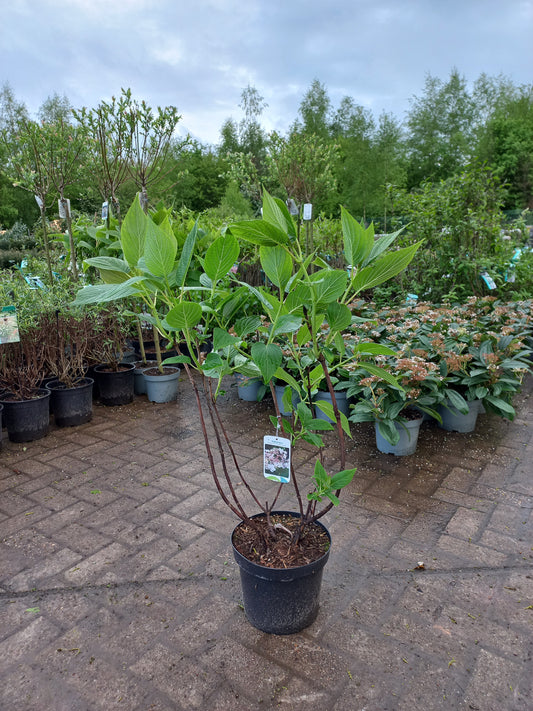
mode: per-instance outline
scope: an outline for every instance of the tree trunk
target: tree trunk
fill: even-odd
[[[62,196],[61,201],[65,215],[66,224],[69,237],[70,258],[72,274],[75,281],[78,281],[78,276],[76,252],[72,230],[72,223],[69,204],[67,200]]]
[[[53,280],[50,251],[45,211],[44,200],[41,199],[42,205],[40,207],[42,227],[43,229],[43,241],[44,245],[47,264],[48,276],[50,284],[52,284]]]

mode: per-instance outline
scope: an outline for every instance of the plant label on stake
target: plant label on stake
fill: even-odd
[[[270,480],[282,483],[288,483],[290,479],[291,444],[289,439],[281,437],[266,435],[264,438],[263,463],[263,471],[264,477]]]
[[[312,204],[310,203],[305,203],[303,206],[303,219],[306,221],[310,221],[312,218]]]
[[[14,306],[6,306],[0,310],[0,344],[13,343],[20,341],[16,310]]]
[[[105,221],[108,217],[108,213],[109,207],[108,201],[106,201],[102,203],[101,215],[101,219]]]

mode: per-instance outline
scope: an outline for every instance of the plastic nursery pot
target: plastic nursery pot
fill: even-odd
[[[293,634],[301,631],[313,623],[318,613],[323,569],[329,557],[329,549],[317,560],[309,564],[293,568],[269,568],[250,561],[240,553],[233,544],[235,534],[241,523],[234,528],[231,539],[235,559],[239,567],[245,614],[252,626],[266,633],[281,635]],[[287,516],[300,517],[296,512],[276,511],[271,515],[282,514]],[[331,544],[331,537],[326,527],[317,520],[316,525],[324,529]],[[251,518],[256,518],[264,514],[259,514]]]
[[[442,419],[442,424],[439,424],[440,427],[448,431],[454,431],[462,433],[466,433],[474,431],[481,403],[482,402],[478,400],[467,402],[468,410],[468,414],[463,414],[451,406],[448,401],[446,408],[444,405],[439,406],[439,413]]]
[[[9,440],[13,442],[25,442],[37,440],[47,435],[49,431],[50,413],[49,399],[51,391],[44,389],[36,389],[34,397],[23,400],[9,400],[7,394],[3,396],[2,404],[3,408],[3,422],[7,429]]]
[[[134,393],[138,395],[146,394],[146,384],[144,376],[144,371],[157,365],[157,361],[148,361],[144,362],[142,361],[135,361],[134,364],[135,368],[134,371]]]
[[[346,391],[335,391],[335,395],[338,411],[347,416],[349,415],[349,406]],[[314,398],[314,402],[321,401],[327,402],[332,405],[332,400],[330,392],[319,391]],[[326,415],[320,408],[315,406],[314,408],[315,412],[315,418],[324,420],[335,425],[335,421]]]
[[[98,386],[99,394],[99,398],[102,405],[109,406],[113,406],[124,405],[132,402],[134,397],[134,371],[135,367],[133,363],[120,363],[117,371],[112,370],[110,364],[99,364],[94,367],[95,380]]]
[[[396,428],[400,436],[398,443],[394,445],[389,442],[383,437],[379,431],[378,422],[375,421],[376,446],[381,453],[393,454],[397,456],[405,456],[413,454],[416,450],[420,427],[423,420],[421,416],[419,419],[405,421],[403,424],[395,423]]]
[[[279,384],[275,384],[275,392],[277,404],[281,415],[288,416],[292,414],[290,411],[285,410],[282,400],[284,393],[286,387],[289,387],[284,383]],[[291,388],[292,394],[292,401],[293,407],[296,407],[300,401],[298,393]]]
[[[259,378],[245,376],[239,373],[234,373],[237,386],[238,396],[241,400],[249,402],[256,402],[257,400],[258,394],[262,384],[262,380]]]
[[[180,369],[176,367],[164,366],[164,374],[160,373],[156,366],[143,371],[146,388],[146,393],[149,401],[157,403],[165,403],[173,401],[177,398]]]
[[[92,378],[85,377],[80,379],[79,383],[72,387],[67,387],[60,381],[56,379],[47,383],[46,387],[50,392],[50,409],[53,414],[56,425],[60,427],[77,426],[90,421],[92,418],[92,392],[94,381]]]

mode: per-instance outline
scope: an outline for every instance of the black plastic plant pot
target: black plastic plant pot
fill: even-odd
[[[94,367],[95,380],[98,386],[100,403],[106,406],[116,406],[128,404],[132,402],[134,398],[134,373],[135,367],[133,363],[121,363],[119,371],[111,371],[109,364],[99,364]]]
[[[19,443],[37,440],[47,435],[49,431],[50,414],[49,405],[50,391],[45,389],[36,389],[34,397],[23,400],[14,400],[6,399],[2,400],[3,410],[3,422],[7,429],[9,441]]]
[[[48,383],[46,388],[50,390],[50,405],[56,425],[60,427],[67,427],[80,425],[90,421],[92,417],[92,392],[94,379],[86,377],[81,379],[75,387],[68,387],[58,380],[54,380]]]
[[[264,632],[279,635],[286,635],[298,633],[313,623],[318,613],[323,569],[329,557],[329,550],[317,560],[306,565],[293,568],[269,568],[250,561],[237,551],[233,543],[234,532],[243,524],[238,524],[232,534],[233,553],[240,570],[241,582],[245,614],[252,626]],[[276,511],[272,513],[299,517],[295,512]],[[320,526],[326,533],[331,543],[331,536],[325,526],[317,520],[316,525]]]

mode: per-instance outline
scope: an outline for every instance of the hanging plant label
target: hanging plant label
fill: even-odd
[[[14,343],[20,341],[16,310],[14,306],[7,306],[0,309],[0,344]]]
[[[270,480],[282,483],[288,483],[290,479],[291,444],[289,439],[275,436],[265,436],[263,450],[263,471],[264,477]]]

